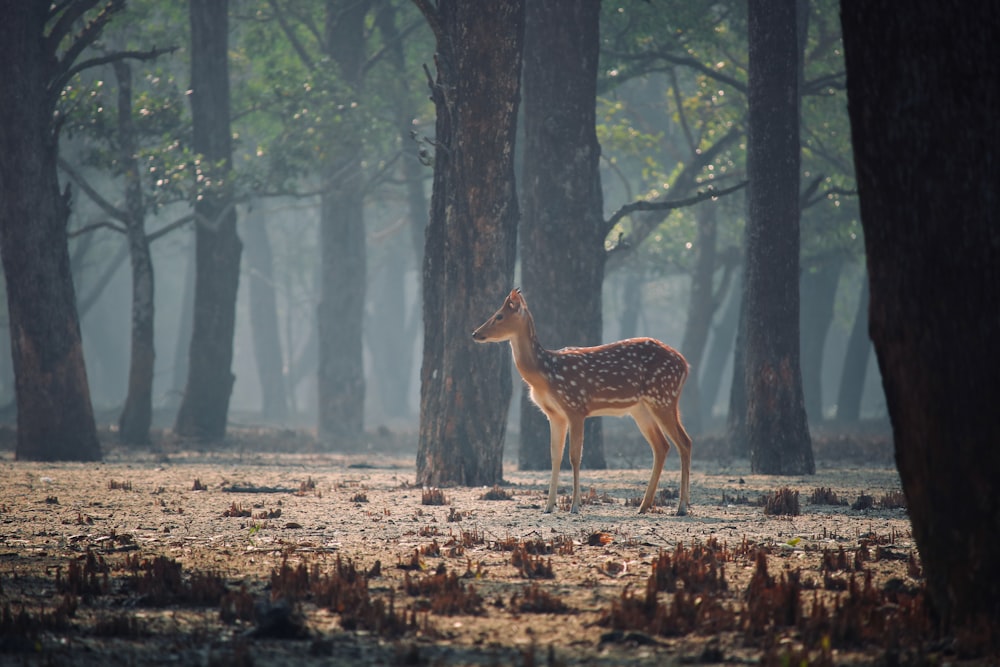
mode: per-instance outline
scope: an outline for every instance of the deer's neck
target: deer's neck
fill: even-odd
[[[510,340],[515,365],[524,380],[533,387],[547,378],[545,361],[550,354],[538,341],[533,322],[529,315],[526,331]]]

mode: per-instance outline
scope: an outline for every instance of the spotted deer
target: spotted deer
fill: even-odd
[[[688,364],[679,352],[653,338],[634,338],[594,347],[572,347],[548,351],[538,341],[532,316],[523,295],[516,288],[506,298],[501,308],[472,334],[475,341],[482,343],[509,341],[517,369],[530,388],[530,398],[546,415],[550,424],[551,479],[545,513],[552,512],[556,502],[559,470],[568,429],[573,480],[572,514],[580,511],[579,473],[582,455],[585,418],[593,416],[632,416],[653,451],[652,474],[638,512],[646,513],[652,506],[670,441],[677,447],[681,458],[681,482],[677,515],[686,515],[689,502],[689,480],[692,442],[680,421],[678,400],[688,373]]]

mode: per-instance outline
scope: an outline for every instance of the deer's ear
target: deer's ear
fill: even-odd
[[[510,295],[508,297],[507,302],[510,309],[515,312],[520,310],[523,302],[519,291],[515,289],[511,291]]]

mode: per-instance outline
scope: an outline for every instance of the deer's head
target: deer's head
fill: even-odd
[[[510,292],[499,310],[471,334],[474,340],[480,343],[507,341],[528,329],[530,316],[525,300],[519,289],[515,289]]]

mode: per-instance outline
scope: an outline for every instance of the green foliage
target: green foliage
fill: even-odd
[[[683,172],[731,131],[745,131],[747,27],[745,2],[692,3],[674,0],[663,3],[605,3],[602,16],[602,54],[598,130],[605,158],[605,186],[614,205],[640,197],[645,199],[680,198],[714,181],[729,185],[743,176],[746,141],[732,142],[695,174]],[[856,198],[848,194],[855,189],[844,85],[844,69],[836,1],[814,0],[810,3],[809,30],[805,48],[803,96],[801,100],[802,186],[804,190],[821,177],[802,212],[803,261],[833,253],[859,254],[862,250]],[[691,209],[672,212],[641,248],[653,265],[667,271],[687,269],[696,227]],[[742,243],[742,198],[737,196],[724,203],[720,221],[720,247]],[[629,236],[632,223],[625,219],[609,237]]]

